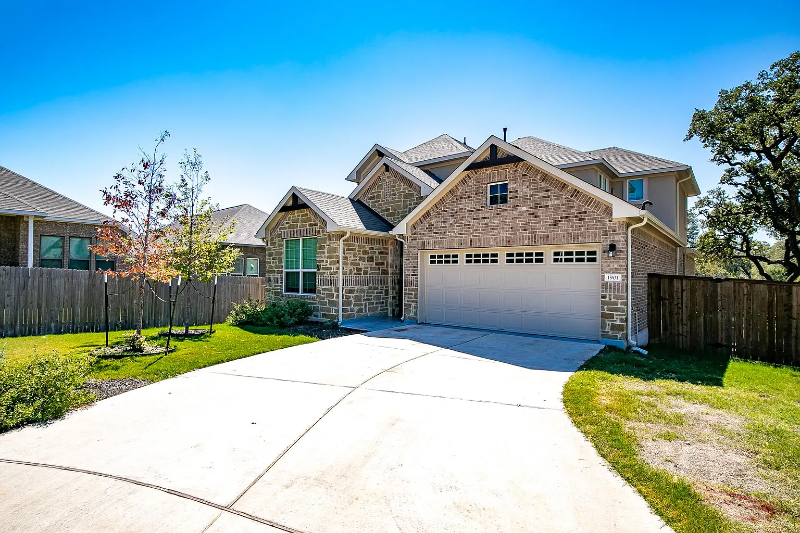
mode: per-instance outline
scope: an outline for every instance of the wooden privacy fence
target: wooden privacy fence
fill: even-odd
[[[0,267],[0,337],[104,331],[104,287],[103,274],[85,271],[40,268]],[[249,299],[264,300],[264,280],[258,277],[219,276],[218,281],[214,317],[215,323],[223,322],[235,304]],[[108,280],[110,330],[135,329],[138,315],[136,281],[110,276]],[[183,284],[175,305],[174,320],[175,324],[183,324],[186,297],[190,299],[192,324],[210,324],[213,283],[194,282],[190,288]],[[151,288],[145,288],[143,327],[163,327],[169,325],[168,283],[151,282]],[[173,280],[173,294],[177,286]]]
[[[648,282],[648,324],[650,341],[685,349],[705,351],[718,351],[739,357],[781,364],[800,365],[800,328],[797,323],[800,312],[800,284],[743,280],[722,280],[707,278],[650,274]]]

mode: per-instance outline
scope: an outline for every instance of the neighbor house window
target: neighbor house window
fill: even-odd
[[[644,179],[640,178],[638,179],[634,179],[628,180],[627,193],[627,201],[644,201]]]
[[[89,247],[91,243],[91,239],[86,237],[70,237],[69,242],[69,269],[85,270],[89,270],[90,264],[90,254]]]
[[[238,276],[244,275],[244,258],[240,256],[236,258],[233,264],[233,268],[230,274],[233,275],[240,275]]]
[[[527,251],[525,252],[506,252],[505,259],[506,264],[544,264],[544,251]]]
[[[40,267],[45,268],[63,268],[63,259],[64,237],[46,236],[41,236],[40,241]]]
[[[503,182],[499,183],[493,183],[488,185],[488,206],[507,204],[508,202],[508,182]]]
[[[598,252],[595,250],[562,250],[553,252],[553,263],[598,263]]]
[[[246,258],[246,267],[245,275],[250,276],[259,276],[259,258]]]
[[[95,266],[96,270],[109,271],[115,271],[115,260],[109,258],[95,253]]]
[[[284,292],[296,294],[316,294],[317,246],[317,238],[303,238],[301,239],[288,239],[284,241]]]

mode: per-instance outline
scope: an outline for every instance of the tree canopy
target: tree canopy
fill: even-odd
[[[695,110],[686,140],[697,138],[712,152],[712,161],[725,168],[720,184],[697,202],[696,207],[702,216],[705,230],[698,240],[698,249],[704,256],[722,261],[748,260],[754,266],[759,276],[768,279],[784,278],[788,281],[800,280],[800,52],[795,52],[758,74],[756,81],[748,81],[729,90],[722,90],[712,110]],[[770,247],[764,245],[763,234],[781,243],[781,253],[768,253]]]

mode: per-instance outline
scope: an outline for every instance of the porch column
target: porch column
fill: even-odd
[[[33,247],[34,239],[34,216],[28,216],[28,231],[27,238],[28,236],[27,253],[27,267],[32,269],[33,265],[33,261],[34,253]]]

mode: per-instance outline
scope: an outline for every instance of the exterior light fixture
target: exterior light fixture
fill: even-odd
[[[617,247],[615,243],[610,243],[608,246],[608,256],[611,257],[615,257],[616,255]]]

